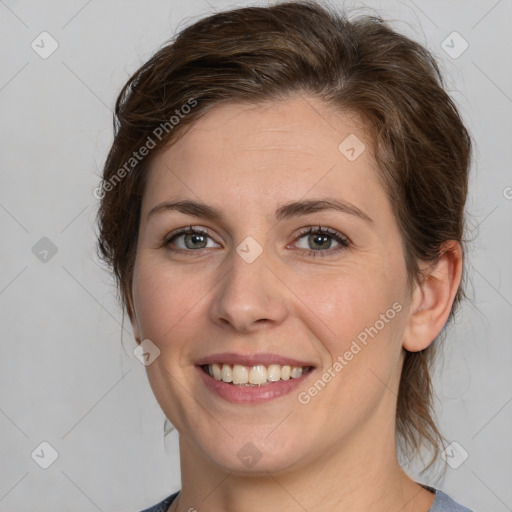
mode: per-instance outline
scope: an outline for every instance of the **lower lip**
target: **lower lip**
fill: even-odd
[[[290,393],[304,383],[305,379],[309,377],[315,370],[312,370],[298,378],[291,378],[288,380],[281,380],[262,386],[240,386],[226,383],[221,380],[216,380],[205,372],[199,365],[197,369],[203,381],[209,390],[226,400],[233,403],[242,404],[257,404],[273,400]]]

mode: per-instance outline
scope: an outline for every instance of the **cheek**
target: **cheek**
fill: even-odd
[[[402,274],[389,268],[384,270],[366,267],[367,271],[359,271],[355,268],[345,271],[338,270],[327,278],[297,282],[297,293],[321,321],[316,323],[320,328],[313,334],[322,343],[320,349],[325,355],[322,379],[332,379],[333,385],[329,385],[329,391],[322,395],[327,408],[341,408],[338,410],[352,410],[355,403],[366,404],[365,414],[369,414],[381,398],[388,385],[391,389],[400,371],[399,362],[406,307],[403,301],[405,280]],[[316,389],[305,389],[306,393],[316,393]]]
[[[333,436],[341,436],[356,428],[376,411],[383,399],[392,411],[393,394],[388,390],[395,389],[400,370],[399,360],[401,351],[400,338],[404,323],[405,307],[402,302],[405,281],[399,269],[380,269],[378,262],[369,261],[365,268],[347,263],[345,267],[315,275],[303,273],[290,286],[302,301],[297,301],[301,326],[313,333],[313,339],[323,356],[323,367],[316,380],[299,390],[298,399],[301,404],[306,404],[306,411],[314,411],[320,422],[325,422],[331,425]]]
[[[182,340],[175,334],[188,324],[195,311],[201,308],[200,298],[206,293],[197,275],[189,275],[186,271],[177,273],[164,263],[159,262],[153,263],[150,259],[143,256],[136,262],[134,273],[132,289],[135,311],[140,330],[141,337],[150,339],[162,349],[171,340]]]
[[[294,291],[304,305],[304,313],[309,309],[310,315],[317,317],[324,333],[319,338],[328,343],[329,352],[334,356],[345,350],[347,344],[361,334],[364,339],[364,333],[373,327],[387,335],[402,328],[402,322],[398,320],[397,309],[403,309],[403,303],[405,280],[399,272],[393,273],[392,269],[367,268],[363,271],[353,267],[334,270],[330,273],[311,275],[297,279],[293,286]]]

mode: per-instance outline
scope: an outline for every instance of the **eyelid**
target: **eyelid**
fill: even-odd
[[[337,242],[338,246],[324,250],[318,250],[297,248],[297,251],[302,254],[312,257],[316,257],[318,255],[321,257],[328,257],[336,255],[340,252],[347,249],[352,246],[351,240],[344,234],[332,228],[317,225],[301,229],[298,235],[296,235],[292,243],[294,245],[302,238],[307,235],[316,234],[326,235]],[[286,247],[289,248],[290,244]]]
[[[346,243],[347,245],[352,243],[349,237],[338,231],[332,228],[319,225],[315,225],[317,226],[312,226],[301,229],[297,235],[295,236],[294,241],[299,239],[308,234],[316,234],[318,233],[327,235],[335,239],[340,243]]]
[[[163,236],[159,245],[161,247],[166,247],[173,239],[185,234],[193,233],[196,234],[201,234],[209,237],[213,241],[218,244],[210,233],[208,229],[200,226],[189,225],[184,227],[177,229]],[[176,249],[176,251],[194,252],[193,250],[181,249]]]
[[[329,236],[339,244],[336,248],[323,251],[319,250],[296,248],[301,253],[306,253],[315,257],[318,252],[324,257],[324,253],[328,254],[333,254],[352,245],[351,241],[347,236],[332,228],[316,225],[302,228],[294,238],[291,244],[294,244],[306,235],[315,234],[321,234]],[[172,240],[182,235],[191,233],[204,235],[211,239],[215,244],[219,244],[210,233],[208,229],[200,226],[188,225],[188,226],[180,228],[164,236],[161,241],[160,247],[167,247]],[[210,248],[196,249],[185,249],[178,248],[174,249],[169,249],[175,252],[182,252],[191,253]],[[290,244],[285,247],[289,248]]]

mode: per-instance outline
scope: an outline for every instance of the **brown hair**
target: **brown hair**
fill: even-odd
[[[457,240],[464,249],[463,228],[471,148],[471,139],[453,102],[445,91],[442,76],[432,55],[421,45],[391,29],[379,16],[360,16],[352,20],[329,7],[306,1],[292,1],[268,7],[248,7],[217,13],[188,26],[163,47],[130,78],[117,98],[114,123],[115,137],[104,167],[99,214],[99,255],[112,266],[124,306],[132,317],[131,286],[136,250],[141,203],[148,166],[156,154],[186,132],[186,128],[220,102],[259,102],[283,99],[292,94],[312,94],[339,110],[358,114],[372,134],[373,153],[402,235],[410,284],[420,281],[419,260],[436,264],[445,241]],[[407,352],[401,376],[396,417],[399,446],[415,455],[424,444],[433,449],[432,465],[444,440],[434,422],[430,373],[436,341],[421,352]],[[460,287],[453,305],[449,320],[464,293]]]

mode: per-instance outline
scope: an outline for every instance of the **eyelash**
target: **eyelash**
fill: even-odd
[[[303,229],[294,240],[295,242],[307,235],[323,235],[335,240],[339,245],[333,249],[324,250],[298,249],[299,253],[314,257],[320,253],[320,257],[325,257],[327,252],[331,256],[349,247],[351,243],[348,238],[334,229],[318,226]],[[182,228],[168,236],[164,237],[161,243],[161,247],[166,247],[171,251],[177,253],[187,253],[196,252],[200,249],[176,249],[170,247],[171,242],[180,236],[188,234],[195,234],[207,236],[211,239],[211,237],[206,230],[199,228],[194,228],[191,224],[188,227]]]
[[[320,250],[304,249],[297,249],[301,254],[305,254],[314,257],[318,255],[324,257],[339,253],[341,251],[349,247],[350,243],[347,237],[333,229],[320,226],[302,229],[294,241],[297,241],[307,235],[322,235],[327,236],[336,241],[339,245],[333,249],[329,249],[324,251]]]

